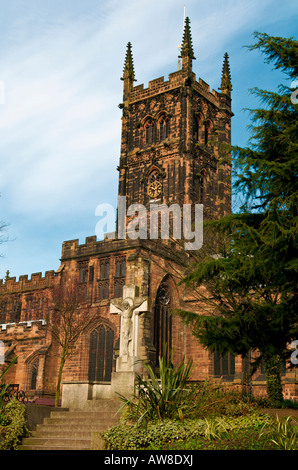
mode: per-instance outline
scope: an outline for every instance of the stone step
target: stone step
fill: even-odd
[[[66,434],[65,431],[52,431],[46,430],[38,431],[38,433],[34,432],[32,432],[32,438],[38,438],[47,439],[45,438],[51,439],[56,438],[63,439],[67,435],[69,439],[91,439],[91,432],[93,431],[87,430],[83,431],[79,429],[78,430],[70,431]],[[98,429],[94,429],[94,432],[103,432],[104,430],[105,429],[100,429],[96,428]]]
[[[100,420],[89,417],[81,417],[83,418],[75,417],[71,417],[66,419],[60,418],[45,418],[44,420],[44,424],[49,425],[62,425],[66,423],[71,426],[75,426],[93,424],[98,421],[104,423],[106,426],[113,425],[118,422],[115,419],[111,418],[107,418]]]
[[[120,413],[108,411],[92,410],[88,411],[82,410],[70,410],[68,411],[57,411],[51,412],[50,417],[45,419],[53,419],[51,418],[60,419],[68,418],[75,419],[82,419],[86,418],[91,419],[103,419],[113,417],[120,416]]]
[[[22,446],[46,446],[53,447],[59,446],[71,448],[74,447],[90,449],[91,441],[91,434],[89,439],[81,438],[62,438],[34,437],[30,437],[23,439]]]
[[[118,424],[118,420],[113,422],[88,424],[86,423],[75,426],[67,424],[60,424],[62,425],[54,424],[49,425],[47,424],[37,426],[36,431],[31,432],[33,437],[37,435],[41,436],[45,434],[49,435],[65,436],[66,433],[71,433],[71,435],[77,435],[77,433],[86,433],[97,432],[102,432],[111,427]]]
[[[90,450],[91,444],[92,432],[103,432],[113,426],[118,425],[121,414],[117,412],[121,406],[118,401],[107,400],[101,403],[97,402],[90,403],[84,409],[76,410],[77,409],[52,411],[49,417],[44,418],[43,424],[38,424],[35,431],[32,432],[31,436],[24,439],[19,450]]]
[[[72,450],[70,451],[81,450],[89,450],[91,446],[86,447],[86,446],[75,445],[71,446],[66,446],[60,445],[56,446],[52,445],[20,445],[18,450],[43,450],[48,451],[55,450],[53,451],[62,450],[67,451]]]
[[[116,412],[123,406],[123,402],[121,400],[117,400],[113,399],[114,400],[105,399],[101,399],[103,400],[89,400],[87,401],[84,409],[88,410],[92,409],[96,409],[98,408],[101,410],[114,411]]]

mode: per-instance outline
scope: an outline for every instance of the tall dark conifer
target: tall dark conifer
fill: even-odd
[[[180,312],[185,321],[192,323],[194,333],[204,345],[213,351],[230,352],[246,357],[252,351],[258,351],[264,360],[267,377],[267,396],[275,406],[282,401],[282,390],[280,378],[280,359],[284,356],[287,347],[298,335],[297,275],[298,271],[297,250],[298,217],[297,213],[298,191],[298,106],[293,103],[291,84],[298,75],[298,42],[291,38],[271,37],[265,34],[255,33],[256,42],[249,49],[257,49],[264,53],[266,62],[274,63],[274,69],[281,69],[291,82],[286,85],[280,85],[277,93],[256,88],[251,91],[260,98],[262,108],[250,110],[252,119],[250,144],[248,148],[232,147],[235,181],[234,192],[244,194],[244,203],[238,213],[207,224],[212,233],[225,238],[226,243],[217,245],[217,251],[206,253],[202,260],[190,269],[183,282],[197,292],[198,301],[205,313],[198,315],[187,312]],[[205,285],[207,293],[199,289],[200,285]]]

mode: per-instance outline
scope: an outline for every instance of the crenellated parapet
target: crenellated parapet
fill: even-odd
[[[164,77],[157,78],[148,82],[148,87],[144,88],[144,84],[133,86],[130,92],[129,104],[130,104],[150,98],[156,94],[160,95],[182,87],[185,83],[185,80],[182,74],[182,71],[175,71],[177,72],[170,73],[167,81],[164,81]],[[210,87],[203,79],[200,78],[196,81],[196,73],[191,73],[193,88],[211,103],[216,106],[220,106],[221,96],[222,94],[213,89],[211,92]]]
[[[71,240],[63,242],[62,249],[61,262],[73,259],[85,258],[97,256],[102,256],[111,252],[115,253],[120,252],[127,249],[133,249],[139,244],[139,240],[130,240],[114,238],[114,239],[106,237],[104,240],[97,240],[97,236],[90,236],[85,239],[85,243],[80,244],[78,239]]]
[[[15,277],[10,277],[5,280],[0,279],[0,293],[8,293],[29,291],[39,289],[50,287],[54,284],[55,273],[54,269],[49,271],[46,271],[44,277],[43,277],[41,272],[31,274],[30,278],[26,275],[21,275],[17,281]]]
[[[5,331],[6,336],[6,340],[9,340],[9,335],[13,335],[14,339],[18,339],[24,335],[28,338],[28,331],[30,330],[34,338],[35,334],[40,331],[45,329],[46,324],[46,320],[42,319],[26,321],[0,324],[0,334]]]

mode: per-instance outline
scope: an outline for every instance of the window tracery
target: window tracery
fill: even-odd
[[[205,145],[207,145],[209,143],[210,137],[212,131],[213,125],[210,119],[206,119],[208,120],[205,123]]]
[[[163,140],[167,139],[168,135],[168,118],[163,114],[160,118],[158,122],[158,138],[159,142],[163,141]]]
[[[145,132],[145,143],[146,145],[150,145],[153,144],[154,138],[154,122],[152,118],[148,118],[145,122],[144,126]]]

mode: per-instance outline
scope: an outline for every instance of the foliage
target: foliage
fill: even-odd
[[[13,399],[5,405],[4,410],[4,415],[6,419],[5,423],[0,426],[0,434],[1,438],[0,447],[1,450],[17,450],[19,445],[21,442],[23,437],[25,437],[29,432],[26,425],[25,406],[20,403],[15,399]]]
[[[298,403],[297,401],[289,400],[291,399],[286,399],[285,401],[284,399],[281,405],[281,408],[285,408],[290,409],[288,408],[298,409]]]
[[[266,436],[259,436],[258,426],[252,426],[254,425],[243,428],[239,428],[235,427],[229,431],[229,433],[224,434],[218,439],[207,439],[203,436],[199,436],[182,441],[170,441],[166,444],[162,446],[155,445],[154,443],[148,447],[148,450],[181,450],[274,450],[274,444],[267,439]]]
[[[265,407],[263,400],[259,405],[259,400],[252,397],[246,397],[241,390],[220,385],[210,379],[198,383],[188,384],[185,389],[185,393],[180,395],[180,401],[179,406],[173,407],[171,415],[168,418],[180,420],[192,418],[196,419],[200,419],[223,416],[238,417],[257,413],[260,407]],[[136,396],[133,400],[124,400],[124,409],[121,418],[121,422],[129,422],[139,425],[142,420],[141,418],[144,413],[141,409],[145,410],[151,406],[149,401],[141,405],[139,404],[140,396]],[[158,412],[145,414],[147,422],[149,420],[160,419]]]
[[[233,449],[259,450],[264,449],[279,449],[278,436],[283,428],[277,429],[276,420],[260,410],[260,406],[264,406],[263,402],[256,399],[243,401],[241,391],[216,385],[213,381],[208,380],[192,386],[190,408],[183,408],[184,420],[179,413],[178,409],[172,417],[161,420],[157,414],[151,419],[138,420],[139,415],[130,410],[123,413],[121,418],[120,425],[114,427],[102,434],[108,450],[131,450],[146,449],[177,450],[186,449],[190,450]],[[287,435],[293,446],[296,445],[289,426],[283,435]]]
[[[270,398],[271,406],[274,407],[279,408],[283,402],[282,387],[281,379],[279,371],[280,371],[280,356],[276,355],[271,356],[267,355],[265,357],[265,368],[267,384],[267,394]]]
[[[0,412],[0,429],[2,426],[6,426],[8,425],[10,421],[8,417],[2,412]]]
[[[288,211],[297,217],[295,206],[297,202],[297,192],[298,188],[297,175],[298,166],[297,153],[298,138],[297,133],[297,108],[291,101],[292,90],[284,85],[279,85],[279,93],[262,90],[255,87],[252,91],[266,107],[258,109],[250,110],[252,116],[251,137],[251,148],[243,148],[235,147],[235,160],[237,181],[235,189],[240,190],[252,204],[253,209],[263,208],[265,215],[272,216],[275,210],[282,209],[282,216],[286,215]],[[256,43],[248,47],[249,50],[259,50],[264,54],[266,63],[274,62],[274,69],[281,69],[291,81],[296,79],[298,75],[297,59],[298,53],[298,42],[293,38],[270,37],[266,34],[254,33]],[[291,229],[292,236],[297,225],[297,219],[288,220],[287,226]],[[287,222],[281,219],[283,225]]]
[[[256,412],[258,408],[257,402],[249,396],[247,400],[242,391],[234,388],[226,387],[218,384],[210,379],[196,384],[192,385],[192,401],[187,405],[189,405],[185,412],[186,417],[198,418],[222,416],[231,416],[235,417],[239,416],[243,416],[247,414]]]
[[[279,368],[275,366],[281,355],[285,354],[286,348],[298,335],[298,264],[297,250],[298,216],[297,212],[298,192],[298,131],[298,107],[291,102],[291,89],[281,84],[278,93],[255,89],[251,92],[261,99],[264,108],[250,110],[252,117],[250,148],[233,147],[235,191],[244,195],[245,199],[239,213],[227,216],[219,220],[206,222],[205,226],[214,236],[213,250],[200,261],[190,267],[182,282],[192,291],[203,314],[179,311],[185,322],[192,325],[194,334],[202,344],[214,352],[240,354],[244,358],[252,351],[258,351],[269,373],[267,394],[274,405],[282,400]],[[298,42],[291,38],[287,39],[255,33],[256,43],[249,49],[257,49],[264,53],[268,62],[273,61],[276,68],[282,69],[289,79],[294,79],[297,72]],[[224,238],[225,243],[216,243],[220,236]]]
[[[266,423],[263,426],[260,432],[260,437],[264,435],[268,437],[275,445],[278,449],[283,450],[298,450],[298,423],[289,415],[284,421],[280,421],[278,417],[276,417],[275,421]]]
[[[1,383],[4,377],[9,370],[15,363],[17,359],[17,357],[15,357],[10,363],[2,372],[0,375],[0,413],[2,412],[4,404],[4,400],[6,392],[9,386],[9,384],[5,384]]]
[[[122,424],[106,431],[103,435],[108,450],[136,450],[143,449],[150,450],[154,449],[163,450],[212,450],[216,449],[220,450],[233,449],[258,450],[298,450],[298,432],[297,423],[291,422],[292,418],[288,417],[283,421],[258,412],[254,412],[244,416],[232,417],[233,416],[212,417],[197,419],[153,421],[144,423],[137,427],[132,425]]]
[[[169,444],[175,445],[175,448],[183,448],[183,445],[192,441],[198,442],[207,441],[212,441],[227,438],[230,433],[245,429],[249,432],[252,427],[256,430],[260,430],[263,425],[273,419],[268,416],[256,414],[252,414],[244,418],[243,417],[233,418],[221,418],[189,419],[181,421],[175,420],[153,421],[137,427],[123,424],[119,426],[112,428],[104,433],[104,437],[107,449],[114,450],[127,450],[150,449],[154,448],[164,449],[169,448]]]
[[[143,378],[137,375],[137,386],[138,392],[132,400],[121,397],[124,402],[124,406],[128,407],[132,416],[136,417],[138,424],[144,419],[149,420],[157,419],[161,420],[175,416],[183,417],[185,411],[187,407],[187,402],[192,400],[193,391],[187,387],[187,383],[190,377],[192,366],[191,360],[186,363],[183,360],[179,365],[175,367],[172,362],[172,353],[170,352],[168,358],[165,347],[162,357],[159,357],[159,375],[157,375],[149,364],[144,365],[149,378]]]

